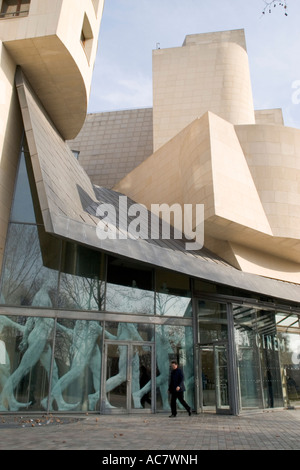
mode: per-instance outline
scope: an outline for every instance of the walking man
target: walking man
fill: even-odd
[[[169,387],[169,391],[171,395],[171,411],[172,413],[170,417],[176,417],[177,411],[176,400],[178,399],[180,403],[181,403],[191,417],[191,409],[189,405],[185,402],[184,397],[185,386],[184,385],[184,378],[182,370],[178,368],[178,364],[174,359],[171,363],[171,368],[172,368]]]

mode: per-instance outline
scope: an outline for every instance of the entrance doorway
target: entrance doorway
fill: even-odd
[[[230,408],[229,393],[228,366],[228,359],[227,344],[219,344],[200,345],[200,368],[202,379],[202,387],[200,395],[201,407],[203,411],[214,411],[218,413],[222,413],[227,414],[231,412]]]
[[[153,343],[125,342],[124,341],[107,341],[104,348],[103,383],[101,398],[101,411],[106,414],[117,412],[130,413],[142,411],[154,412],[153,387],[153,371],[155,371],[153,349]]]

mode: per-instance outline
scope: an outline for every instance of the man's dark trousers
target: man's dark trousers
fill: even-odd
[[[173,416],[176,416],[177,412],[176,402],[177,398],[179,401],[183,406],[186,410],[188,412],[190,412],[190,408],[188,404],[185,402],[184,397],[183,391],[174,391],[171,395],[171,411]]]

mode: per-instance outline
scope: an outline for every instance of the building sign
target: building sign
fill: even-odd
[[[286,343],[284,338],[280,338],[276,335],[270,335],[256,334],[255,337],[256,346],[260,349],[275,351],[279,351],[283,352],[286,351]],[[253,337],[252,332],[242,331],[236,331],[236,344],[241,347],[252,347],[252,339]]]
[[[260,349],[264,349],[276,351],[280,351],[284,352],[286,349],[285,339],[284,338],[280,339],[275,335],[258,335],[257,333],[256,338],[256,344]]]

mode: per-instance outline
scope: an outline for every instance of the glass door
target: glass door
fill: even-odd
[[[218,413],[230,413],[228,378],[228,357],[226,344],[211,344],[200,346],[200,368],[202,379],[202,389],[201,391],[202,411],[215,411]]]
[[[230,409],[229,400],[228,377],[228,359],[227,348],[225,344],[223,345],[214,345],[214,367],[215,371],[216,395],[216,412],[221,413],[228,412]]]
[[[202,387],[200,387],[200,403],[202,411],[215,411],[216,406],[215,397],[215,381],[214,364],[213,347],[209,345],[207,346],[200,346],[200,357],[199,355],[200,363],[200,375],[201,379]]]
[[[154,404],[151,399],[152,395],[152,383],[153,357],[152,344],[143,343],[143,344],[128,342],[110,341],[105,343],[104,372],[104,378],[102,390],[101,407],[101,412],[106,413],[121,412],[128,413],[144,410],[150,412],[153,410]]]

